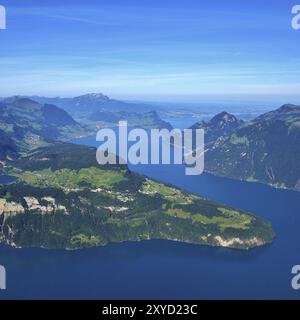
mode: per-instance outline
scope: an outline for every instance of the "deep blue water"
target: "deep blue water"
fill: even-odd
[[[16,178],[11,176],[4,175],[0,175],[0,185],[3,184],[10,184],[16,181]]]
[[[185,176],[184,167],[176,165],[157,166],[136,166],[131,169],[154,178],[183,188],[187,190],[267,218],[273,223],[277,236],[273,244],[247,251],[192,245],[159,240],[133,243],[112,244],[104,247],[73,251],[33,249],[14,249],[0,246],[0,263],[7,268],[7,292],[0,292],[0,298],[83,299],[234,299],[300,299],[300,291],[294,291],[291,287],[291,269],[293,265],[300,264],[300,193],[283,190],[277,190],[261,184],[241,182],[205,174],[198,176]],[[79,140],[81,144],[96,145],[94,137]]]
[[[168,122],[171,123],[174,128],[183,129],[191,127],[192,125],[201,120],[204,120],[204,118],[194,118],[190,116],[181,116],[180,118],[170,117],[164,117],[163,120]]]

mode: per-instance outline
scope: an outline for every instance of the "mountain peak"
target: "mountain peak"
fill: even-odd
[[[238,119],[233,115],[225,111],[224,111],[214,116],[210,121],[211,123],[216,124],[226,124],[237,123],[238,121]]]
[[[76,99],[93,99],[106,100],[104,101],[110,100],[110,98],[102,93],[90,93],[83,95],[73,98]]]
[[[14,97],[10,97],[3,100],[1,102],[5,104],[12,105],[15,107],[20,108],[31,108],[29,109],[36,108],[41,108],[41,105],[37,102],[29,98],[24,97],[20,96],[12,96]]]
[[[223,136],[229,135],[231,133],[244,123],[243,121],[238,119],[233,115],[225,111],[224,111],[214,116],[209,122],[203,121],[198,122],[191,127],[193,129],[204,129],[205,133],[205,143],[212,142],[210,141],[215,141],[219,138]]]
[[[300,111],[300,107],[299,105],[289,104],[285,104],[281,106],[278,110],[278,111],[283,112],[298,111]]]
[[[8,103],[23,102],[21,103],[25,102],[25,103],[27,102],[39,104],[37,102],[29,98],[17,95],[15,96],[9,97],[3,100],[3,102]]]

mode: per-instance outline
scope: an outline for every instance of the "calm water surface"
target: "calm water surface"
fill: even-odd
[[[7,290],[0,292],[0,299],[20,298],[61,299],[183,299],[300,299],[300,292],[291,289],[291,269],[293,265],[300,264],[300,193],[275,189],[259,184],[241,182],[205,174],[200,176],[186,177],[183,166],[163,166],[155,165],[130,167],[135,171],[185,189],[192,192],[256,214],[265,217],[273,223],[277,236],[273,244],[264,247],[246,251],[192,245],[159,240],[131,243],[113,244],[103,247],[74,251],[31,249],[13,249],[5,246],[0,247],[0,263],[7,268]],[[95,137],[79,140],[81,144],[96,145]]]

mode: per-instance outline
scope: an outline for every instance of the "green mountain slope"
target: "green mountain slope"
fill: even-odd
[[[53,105],[42,104],[26,98],[14,97],[0,101],[0,133],[3,137],[0,147],[2,158],[5,158],[9,151],[13,150],[14,153],[26,151],[36,147],[44,145],[55,140],[67,140],[74,136],[78,136],[86,132],[86,128],[85,128],[74,120],[67,112]]]
[[[217,139],[208,145],[206,154],[205,165],[206,170],[215,174],[243,180],[256,181],[273,185],[279,187],[289,188],[300,190],[300,107],[293,105],[285,105],[280,108],[272,112],[267,113],[246,124],[242,125],[226,136],[221,139]]]
[[[130,172],[126,166],[99,166],[95,159],[95,149],[87,147],[68,144],[58,144],[51,146],[37,149],[18,161],[11,162],[7,170],[9,174],[16,176],[19,181],[15,184],[0,187],[0,239],[4,243],[19,247],[78,248],[107,244],[112,242],[133,241],[155,239],[166,239],[192,243],[245,249],[263,245],[272,241],[274,234],[271,224],[263,219],[242,211],[185,192]]]

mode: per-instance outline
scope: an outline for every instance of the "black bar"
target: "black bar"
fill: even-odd
[[[216,316],[220,319],[228,318],[233,319],[242,319],[246,317],[255,317],[254,319],[261,315],[261,311],[266,312],[269,316],[274,315],[278,316],[279,313],[295,312],[296,315],[300,306],[299,301],[0,301],[0,305],[1,315],[7,314],[12,320],[16,317],[21,316],[26,319],[43,319],[45,315],[51,319],[59,319],[63,316],[72,317],[76,318],[81,317],[85,320],[104,319],[125,319],[156,318],[163,319],[167,318],[180,319],[190,318],[195,319],[215,319]]]

